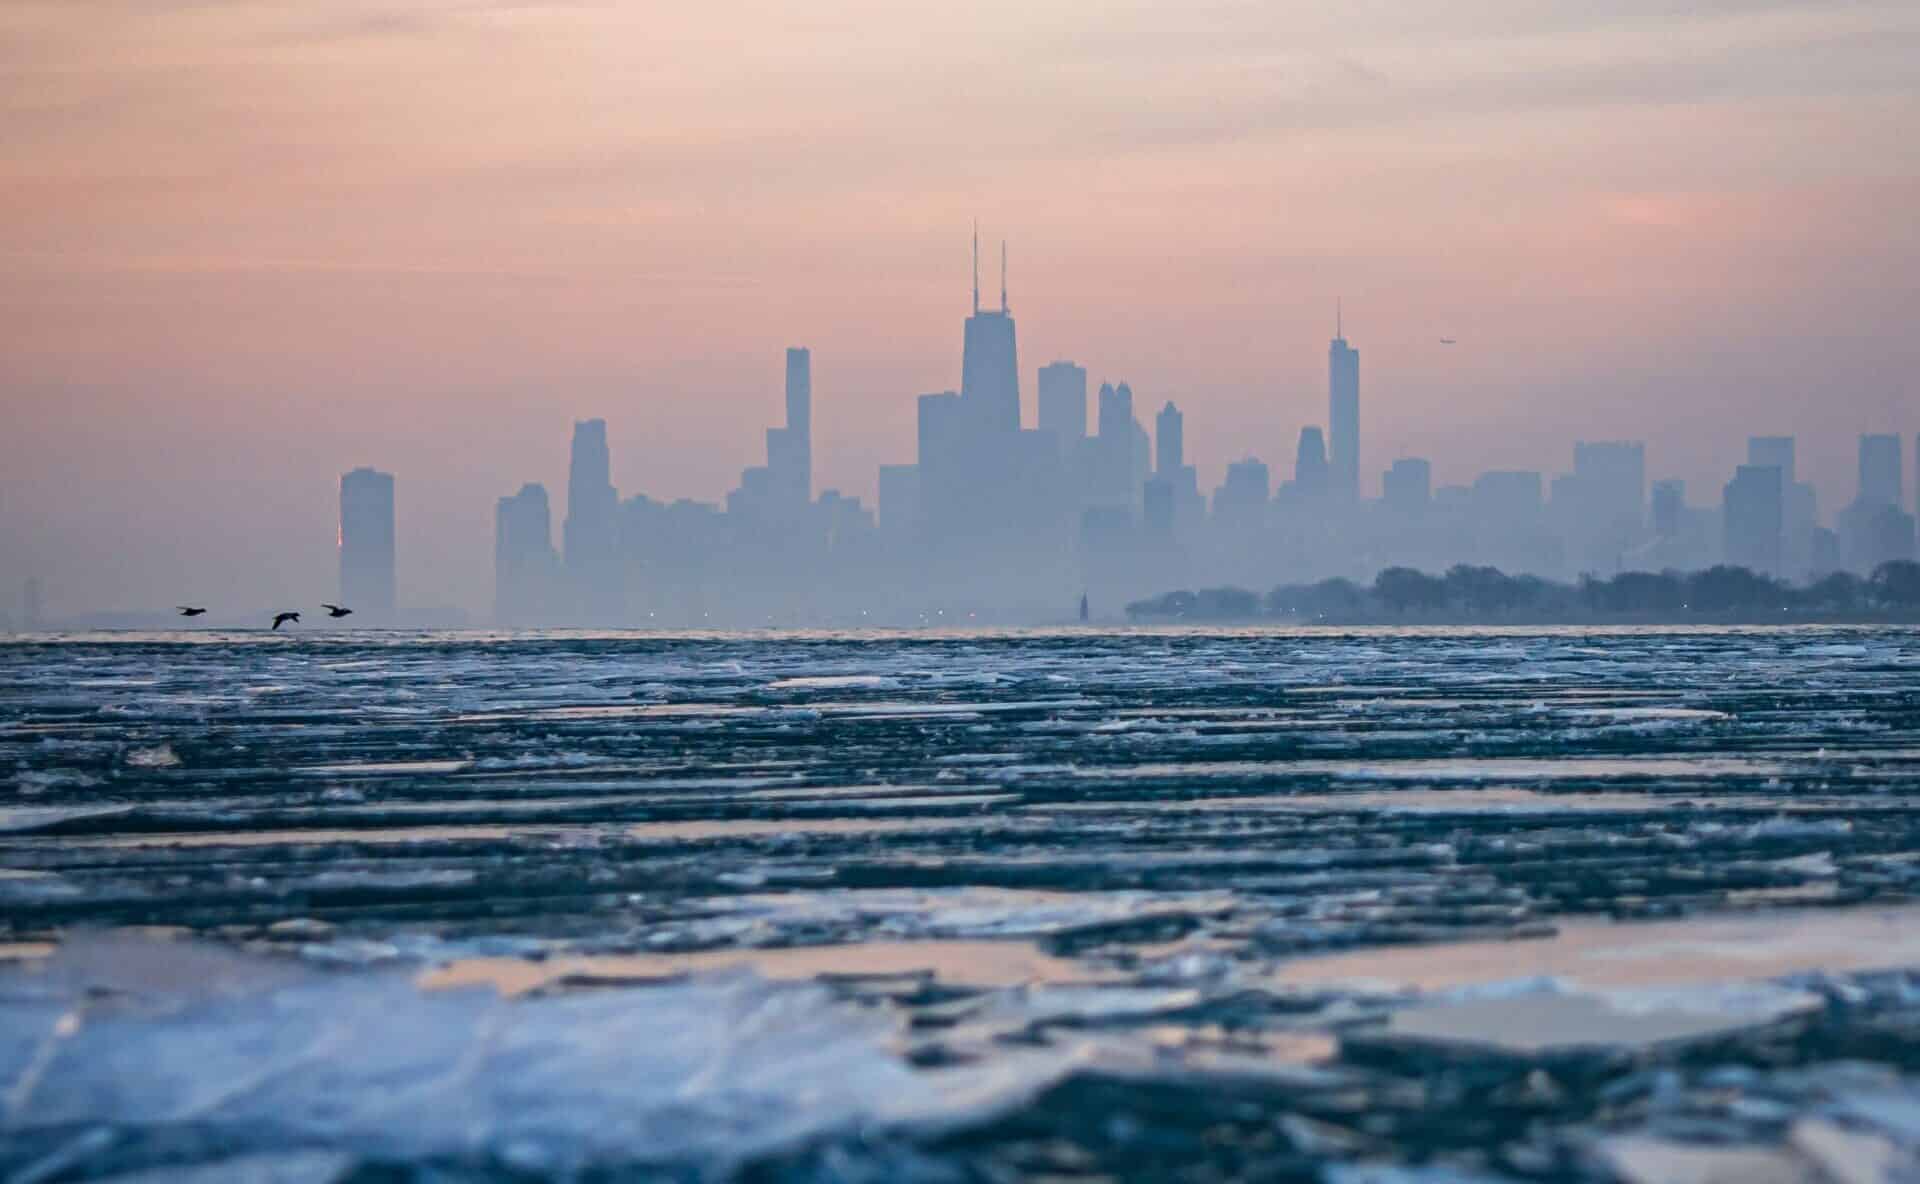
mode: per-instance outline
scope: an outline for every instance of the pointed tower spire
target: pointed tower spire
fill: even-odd
[[[1001,263],[1001,311],[1003,315],[1009,311],[1007,289],[1007,245],[1004,238],[1002,242]]]
[[[977,218],[973,225],[972,250],[973,283],[972,290],[972,296],[973,314],[979,314],[978,235]]]

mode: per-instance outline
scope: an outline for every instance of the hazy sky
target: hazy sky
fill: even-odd
[[[1338,295],[1362,361],[1364,489],[1396,455],[1431,455],[1443,483],[1492,467],[1567,468],[1574,438],[1646,438],[1650,475],[1686,477],[1694,502],[1715,502],[1750,433],[1795,433],[1827,514],[1852,494],[1860,431],[1920,431],[1920,4],[1746,0],[1348,0],[999,0],[930,6],[892,1],[7,0],[0,26],[0,604],[37,572],[58,611],[142,608],[190,599],[247,609],[332,595],[337,474],[362,463],[397,473],[403,602],[489,605],[493,499],[537,479],[562,500],[571,420],[605,416],[621,493],[721,498],[779,413],[783,346],[814,348],[817,483],[872,497],[876,464],[913,459],[914,394],[957,386],[970,219],[1010,243],[1028,422],[1036,367],[1062,356],[1134,387],[1143,416],[1175,398],[1206,489],[1248,451],[1287,475],[1299,426],[1325,421],[1325,348]]]

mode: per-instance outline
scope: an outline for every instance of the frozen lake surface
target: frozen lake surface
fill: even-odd
[[[558,1179],[602,1172],[761,1180],[1249,1179],[1902,1180],[1920,1176],[1920,818],[1920,631],[1809,630],[1295,630],[666,636],[199,632],[0,639],[0,1173],[32,1179]]]

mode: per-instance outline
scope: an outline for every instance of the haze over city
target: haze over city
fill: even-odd
[[[1317,1181],[1323,1184],[1920,1184],[1920,2],[1857,0],[0,0],[0,1180],[55,1183],[696,1180],[711,1184]]]
[[[764,455],[761,428],[781,422],[783,348],[811,347],[813,486],[876,501],[878,466],[913,460],[917,395],[959,388],[970,223],[982,222],[991,305],[1000,238],[1008,239],[1025,425],[1034,426],[1036,368],[1059,357],[1133,390],[1140,420],[1176,401],[1202,491],[1249,453],[1289,477],[1300,428],[1327,423],[1326,345],[1338,299],[1365,361],[1362,496],[1397,456],[1430,457],[1436,486],[1497,469],[1566,470],[1574,440],[1645,440],[1647,476],[1684,478],[1698,504],[1714,503],[1753,435],[1792,435],[1826,517],[1854,498],[1859,435],[1914,432],[1920,168],[1913,153],[1920,18],[1909,4],[1516,5],[1261,6],[993,5],[940,14],[861,4],[708,6],[684,12],[585,3],[305,4],[13,4],[0,14],[0,54],[11,80],[0,106],[0,303],[0,571],[38,577],[64,612],[143,610],[215,595],[246,609],[334,594],[340,474],[364,464],[397,474],[403,601],[490,610],[494,500],[535,479],[554,491],[557,531],[573,421],[604,417],[619,493],[720,501]]]

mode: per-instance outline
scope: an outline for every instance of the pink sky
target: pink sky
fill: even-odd
[[[1827,513],[1851,496],[1857,433],[1920,430],[1912,404],[1920,358],[1920,10],[1910,3],[1253,2],[709,3],[13,0],[0,15],[0,601],[37,573],[60,611],[144,608],[192,598],[251,608],[332,594],[336,477],[362,463],[397,473],[403,601],[487,608],[493,499],[535,479],[561,499],[571,420],[607,417],[621,493],[721,498],[779,413],[783,347],[814,348],[818,482],[871,498],[877,464],[913,459],[913,395],[957,385],[970,219],[1009,239],[1029,423],[1036,367],[1060,356],[1132,386],[1146,411],[1177,400],[1204,487],[1248,451],[1287,473],[1299,426],[1325,421],[1324,355],[1336,295],[1363,360],[1363,485],[1399,454],[1430,455],[1443,482],[1499,466],[1564,470],[1575,438],[1645,438],[1651,476],[1686,477],[1694,502],[1715,502],[1750,433],[1794,433]]]

